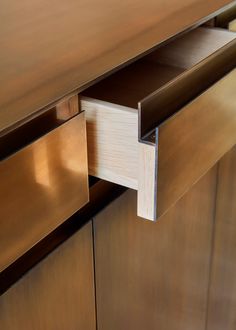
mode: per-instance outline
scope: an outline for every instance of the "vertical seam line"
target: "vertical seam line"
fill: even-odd
[[[95,249],[95,233],[94,222],[94,218],[91,219],[92,223],[92,239],[93,257],[93,266],[94,284],[94,292],[95,314],[95,322],[96,322],[95,326],[96,330],[98,330],[98,320],[97,303],[97,293],[96,276],[96,266]]]
[[[212,272],[214,255],[215,245],[216,222],[217,210],[218,189],[219,183],[219,176],[220,160],[217,164],[216,177],[215,190],[214,203],[214,207],[212,217],[212,230],[211,245],[211,249],[209,259],[209,267],[208,284],[206,296],[206,307],[205,326],[205,330],[207,330],[208,329],[209,313],[210,293],[211,289],[211,284]]]

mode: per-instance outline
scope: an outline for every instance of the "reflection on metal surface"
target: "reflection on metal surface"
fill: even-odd
[[[48,159],[46,142],[43,138],[39,144],[38,148],[34,149],[33,150],[33,160],[35,176],[36,183],[49,187],[50,185],[50,177]],[[43,169],[40,165],[43,159],[44,163]]]
[[[83,112],[61,126],[57,128],[41,138],[0,163],[0,254],[0,271],[6,267],[70,216],[88,202],[88,173],[87,158],[86,125]]]
[[[60,163],[62,163],[65,169],[74,172],[75,175],[80,175],[81,168],[79,166],[78,168],[77,159],[74,157],[70,155],[73,155],[73,147],[70,142],[71,141],[63,139],[63,134],[60,134],[59,132],[59,137],[58,137],[60,148],[58,154],[60,157]]]

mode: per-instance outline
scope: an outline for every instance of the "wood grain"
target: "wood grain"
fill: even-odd
[[[8,266],[40,240],[48,234],[79,209],[88,202],[88,173],[87,154],[86,131],[84,113],[82,113],[57,128],[0,163],[0,200],[1,204],[0,211],[0,272]]]
[[[133,329],[140,330],[147,329],[170,330],[205,330],[205,324],[207,300],[207,294],[210,266],[211,246],[215,201],[216,177],[216,167],[203,178],[163,217],[163,221],[154,223],[143,221],[136,216],[136,193],[130,190],[108,206],[105,210],[95,217],[94,223],[95,233],[95,256],[97,299],[98,329],[107,330],[114,330]]]
[[[61,1],[59,6],[55,0],[50,1],[44,0],[2,0],[1,4],[0,19],[1,24],[0,35],[0,110],[0,132],[6,131],[11,126],[17,125],[33,116],[65,95],[73,91],[84,89],[86,85],[105,74],[162,42],[193,25],[209,19],[208,14],[213,16],[222,11],[224,6],[232,6],[232,0],[216,0],[212,1],[198,0],[174,0],[162,1],[150,0],[146,1],[128,0],[124,2],[105,0],[85,0],[79,1],[73,0]]]
[[[157,164],[157,152],[156,148],[158,146],[144,143],[139,143],[139,148],[138,152],[139,156],[138,179],[138,184],[137,207],[137,212],[138,216],[147,219],[152,220],[156,220],[156,197],[157,175],[156,177],[157,172],[156,168]]]
[[[50,330],[54,329],[67,330],[76,330],[81,329],[92,330],[96,330],[95,317],[95,310],[93,258],[91,222],[90,222],[71,238],[57,249],[0,297],[0,326],[1,330]]]
[[[130,188],[137,189],[138,185],[138,149],[139,145],[138,140],[138,112],[134,109],[129,108],[105,102],[84,97],[81,97],[81,110],[85,111],[85,115],[87,124],[88,156],[88,160],[89,174],[99,178],[107,180]]]
[[[210,289],[208,313],[208,317],[207,330],[234,330],[236,326],[236,255],[236,170],[236,147],[235,147],[225,155],[219,164],[218,186],[217,193],[217,201],[215,227],[214,236],[214,246],[212,266],[210,281]]]
[[[229,31],[236,32],[236,19],[232,20],[231,23],[230,21],[228,26],[229,30]]]

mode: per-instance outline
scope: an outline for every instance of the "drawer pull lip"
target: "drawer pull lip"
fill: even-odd
[[[167,119],[174,114],[180,109],[207,89],[218,80],[235,68],[236,64],[236,39],[227,45],[199,63],[190,69],[184,72],[174,79],[142,100],[138,104],[138,117],[139,115],[138,124],[139,122],[138,131],[139,141],[145,142],[148,140],[144,137],[151,135],[149,134],[154,131],[156,127],[160,125]]]

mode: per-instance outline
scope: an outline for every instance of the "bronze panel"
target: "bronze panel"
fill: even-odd
[[[208,315],[207,330],[235,330],[236,326],[236,147],[235,147],[223,157],[219,164],[218,186],[217,193],[216,218],[214,238],[214,246],[212,266],[210,281],[210,289]]]
[[[145,98],[139,102],[139,138],[141,139],[151,131],[152,131],[164,121],[177,112],[183,107],[194,99],[236,67],[236,34],[235,39],[224,46],[214,53],[176,77],[172,81]]]
[[[236,71],[235,69],[204,93],[190,103],[179,112],[158,127],[157,132],[158,139],[157,142],[157,183],[156,187],[157,191],[157,203],[156,207],[157,211],[157,217],[163,214],[207,172],[225,153],[231,149],[236,142],[236,97],[235,93],[236,79]]]
[[[88,176],[86,130],[86,124],[83,112],[61,126],[4,160],[0,164],[0,201],[1,205],[0,210],[0,271],[5,268],[75,212],[88,202]]]
[[[216,169],[215,167],[194,186],[163,218],[160,222],[143,221],[136,216],[136,193],[130,190],[115,201],[96,217],[94,221],[95,235],[95,255],[98,329],[107,330],[142,329],[175,330],[205,330],[205,326],[212,240],[214,217],[216,181]]]
[[[4,294],[0,298],[0,330],[49,330],[96,330],[95,309],[94,278],[93,261],[92,234],[92,226],[90,222],[65,243],[59,247]]]

